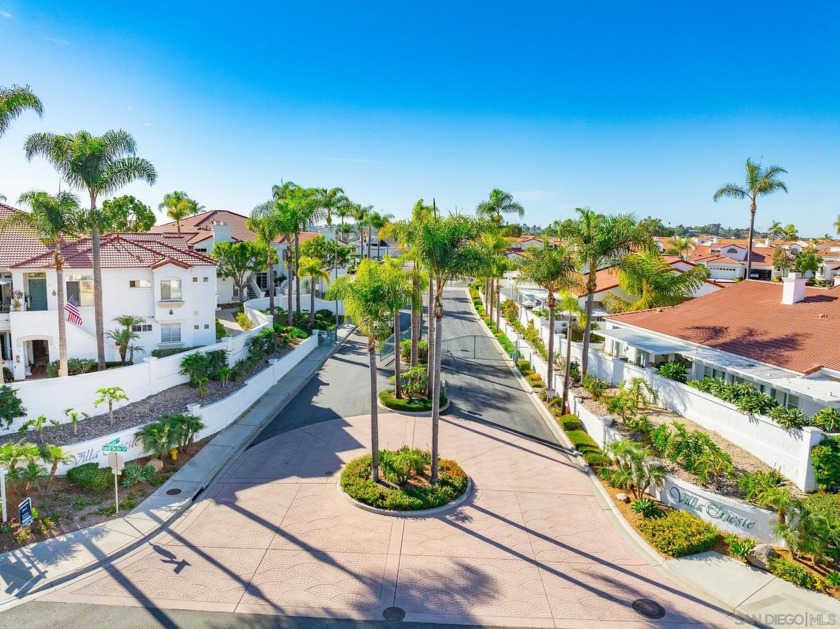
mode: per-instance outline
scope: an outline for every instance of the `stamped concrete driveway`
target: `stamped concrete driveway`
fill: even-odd
[[[345,462],[366,452],[370,440],[368,415],[342,416],[342,401],[331,397],[332,388],[359,405],[368,387],[363,345],[359,338],[329,360],[314,382],[224,474],[201,501],[169,531],[132,556],[41,598],[39,615],[48,604],[57,616],[93,619],[109,606],[146,607],[148,624],[181,625],[185,609],[212,615],[199,625],[230,626],[253,623],[254,614],[376,620],[405,614],[405,621],[536,627],[733,626],[727,616],[683,591],[634,549],[613,525],[608,512],[593,493],[592,483],[558,443],[503,363],[476,365],[460,360],[449,373],[454,408],[441,422],[441,455],[458,460],[474,481],[476,491],[464,505],[431,518],[401,518],[377,515],[356,508],[340,495],[335,484]],[[430,420],[383,413],[380,434],[382,447],[428,446],[431,437]],[[662,604],[666,614],[659,620],[646,619],[630,607],[639,598]],[[473,328],[462,293],[452,294],[446,305],[468,331]]]

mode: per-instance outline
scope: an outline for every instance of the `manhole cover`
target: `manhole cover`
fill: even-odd
[[[406,614],[405,610],[401,608],[397,607],[389,607],[383,611],[383,616],[386,621],[399,621],[403,620]]]
[[[632,608],[641,615],[651,619],[660,619],[664,617],[666,613],[665,609],[660,605],[654,601],[647,599],[637,599],[632,604]]]
[[[166,494],[172,496],[180,494],[182,490],[178,488],[173,488],[166,491]]]

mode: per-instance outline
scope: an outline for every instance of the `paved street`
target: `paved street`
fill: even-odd
[[[459,508],[428,518],[396,518],[369,513],[352,506],[336,491],[337,476],[345,462],[366,452],[370,441],[367,360],[363,338],[354,337],[327,362],[315,378],[179,522],[137,553],[26,605],[0,615],[0,626],[81,626],[127,624],[134,626],[345,626],[271,617],[298,616],[327,619],[382,620],[387,613],[405,614],[405,621],[540,627],[725,625],[734,623],[666,579],[620,535],[593,494],[590,481],[556,441],[503,362],[450,361],[446,376],[453,405],[441,423],[441,455],[457,459],[475,482],[474,496]],[[381,447],[397,447],[405,443],[427,448],[431,436],[430,419],[381,414]],[[481,333],[462,290],[450,291],[447,299],[446,338]],[[663,605],[667,614],[659,621],[645,619],[630,607],[634,600],[645,598]]]

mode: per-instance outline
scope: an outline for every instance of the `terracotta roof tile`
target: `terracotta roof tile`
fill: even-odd
[[[782,286],[778,283],[747,280],[675,307],[612,315],[609,319],[798,372],[809,373],[823,367],[840,370],[840,287],[827,290],[807,287],[805,301],[791,305],[782,305]]]
[[[32,256],[48,252],[51,250],[40,240],[22,232],[10,230],[0,235],[0,267],[7,268]],[[20,210],[0,202],[0,220],[22,210]]]

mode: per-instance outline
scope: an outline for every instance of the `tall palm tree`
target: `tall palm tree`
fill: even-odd
[[[478,244],[485,256],[485,263],[482,276],[486,278],[485,294],[488,306],[488,315],[492,322],[494,314],[494,307],[496,313],[497,327],[499,322],[498,301],[500,297],[500,288],[498,280],[504,277],[504,271],[508,269],[507,258],[503,254],[508,247],[507,241],[501,236],[495,225],[490,229],[485,230],[479,237]]]
[[[570,385],[571,367],[571,338],[573,319],[579,319],[585,316],[584,310],[580,308],[578,297],[572,293],[563,291],[559,297],[559,306],[561,310],[567,314],[566,329],[566,354],[564,362],[564,379],[562,395],[563,404],[568,411],[569,406],[568,401],[568,397]]]
[[[574,252],[580,272],[586,274],[586,324],[584,329],[583,350],[581,369],[583,375],[587,373],[594,298],[597,285],[597,271],[602,268],[612,266],[618,262],[636,246],[645,243],[650,237],[642,230],[637,229],[635,221],[631,215],[618,215],[606,216],[587,208],[575,208],[578,215],[577,220],[567,220],[560,225],[560,232]]]
[[[360,252],[364,258],[365,239],[367,242],[367,258],[370,258],[370,250],[371,246],[370,239],[370,223],[371,217],[374,211],[372,206],[363,206],[360,204],[354,204],[352,214],[359,232],[360,240]],[[367,227],[367,234],[364,232]]]
[[[155,183],[157,176],[154,166],[148,161],[136,156],[136,142],[130,134],[122,130],[111,130],[100,136],[95,136],[86,131],[63,135],[48,133],[38,133],[29,136],[25,144],[25,153],[28,160],[35,156],[42,156],[57,169],[68,185],[75,189],[87,191],[90,198],[90,207],[86,216],[91,235],[94,289],[94,305],[97,346],[97,359],[99,371],[105,369],[104,325],[100,247],[100,225],[104,218],[96,207],[100,196],[110,194],[130,183],[139,180],[145,181],[151,185]]]
[[[328,228],[332,228],[333,216],[340,216],[343,228],[344,219],[349,213],[351,202],[341,187],[335,187],[333,188],[320,188],[317,192],[318,203],[325,219]],[[338,321],[338,304],[336,300],[334,305],[335,309],[336,321]],[[338,279],[338,265],[335,265],[334,271],[335,279]]]
[[[377,236],[377,259],[381,259],[381,230],[387,226],[395,218],[393,214],[387,213],[373,212],[370,217],[370,224],[371,228],[376,230]]]
[[[748,248],[746,278],[750,279],[752,267],[752,255],[754,236],[754,226],[758,197],[772,194],[780,190],[787,192],[786,184],[779,179],[779,175],[787,173],[781,166],[773,165],[763,168],[760,163],[755,163],[749,157],[746,161],[746,175],[744,185],[729,183],[719,188],[713,195],[714,201],[718,201],[722,197],[741,199],[749,198],[750,202],[750,222],[748,238]]]
[[[443,292],[448,281],[459,276],[473,275],[480,271],[484,262],[484,256],[480,248],[475,242],[483,230],[482,222],[464,215],[454,215],[444,218],[437,215],[433,204],[433,215],[423,222],[420,226],[417,244],[418,253],[427,268],[434,283],[434,302],[432,310],[434,315],[434,355],[432,356],[433,343],[430,341],[429,363],[432,367],[430,377],[432,384],[432,408],[431,483],[437,483],[438,477],[441,364],[441,355],[442,323],[444,315]],[[430,319],[430,331],[433,326]]]
[[[522,218],[524,215],[524,207],[519,203],[515,201],[510,193],[497,189],[493,189],[489,195],[489,199],[478,204],[476,209],[476,213],[479,217],[490,219],[495,223],[497,227],[502,225],[503,219],[503,214],[512,214]]]
[[[554,248],[546,247],[528,250],[524,263],[519,268],[519,278],[535,284],[548,291],[547,300],[549,315],[549,329],[547,385],[549,390],[553,390],[554,380],[554,356],[555,314],[557,302],[555,293],[566,290],[573,286],[578,285],[573,257],[570,251],[560,246]]]
[[[371,419],[372,481],[377,482],[379,478],[379,451],[377,390],[376,343],[390,335],[391,314],[387,302],[388,289],[382,275],[382,266],[364,259],[359,266],[355,275],[341,277],[331,286],[327,293],[327,298],[343,300],[346,313],[350,315],[358,328],[367,337],[369,364]]]
[[[176,222],[177,228],[177,233],[181,234],[181,221],[190,216],[196,214],[205,207],[201,206],[184,191],[175,191],[165,195],[162,202],[159,205],[159,210],[166,213],[167,217]]]
[[[383,267],[382,275],[386,288],[386,301],[393,318],[394,358],[395,398],[402,398],[401,369],[400,345],[401,339],[401,327],[400,314],[403,307],[412,300],[412,292],[411,274],[404,269],[403,262],[399,259],[386,257]]]
[[[629,253],[618,263],[619,275],[619,287],[630,298],[626,299],[615,293],[607,294],[602,302],[611,312],[626,312],[678,305],[690,298],[693,294],[709,277],[709,268],[697,266],[680,273],[664,259],[656,247],[651,245]]]
[[[266,253],[265,263],[267,276],[269,311],[273,320],[275,309],[275,288],[274,267],[277,262],[277,255],[273,245],[282,232],[282,226],[273,210],[274,206],[274,201],[268,201],[254,208],[252,215],[246,222],[246,226],[255,234],[257,242],[264,246]]]
[[[83,227],[83,218],[79,208],[77,197],[65,191],[55,196],[39,191],[33,191],[22,194],[18,203],[30,205],[31,212],[14,212],[0,221],[0,234],[13,229],[21,231],[53,244],[53,261],[56,271],[58,310],[59,378],[68,376],[65,304],[65,285],[63,277],[64,260],[62,254],[62,244],[68,240],[74,240],[81,235]]]
[[[769,227],[767,231],[767,236],[773,240],[778,239],[782,237],[784,233],[784,227],[782,223],[778,221],[773,221]]]
[[[13,120],[17,118],[25,111],[33,111],[41,117],[43,114],[43,106],[41,100],[31,90],[29,86],[23,86],[13,85],[9,87],[0,86],[0,138],[4,135]]]
[[[299,261],[299,272],[302,277],[309,279],[310,283],[309,289],[310,297],[310,326],[314,327],[315,321],[315,289],[321,280],[329,284],[330,280],[329,274],[324,268],[324,263],[321,259],[312,257],[302,256]]]

